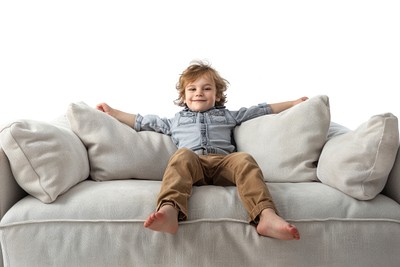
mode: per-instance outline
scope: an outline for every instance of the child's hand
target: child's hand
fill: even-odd
[[[111,107],[107,104],[105,103],[101,103],[96,105],[96,109],[105,113],[113,117],[119,121],[123,123],[129,125],[127,126],[133,127],[134,124],[135,126],[136,116],[137,115],[133,114],[127,113]]]
[[[309,98],[305,96],[303,97],[302,97],[294,101],[293,100],[293,105],[296,105],[305,101],[309,99]]]
[[[101,103],[96,105],[96,109],[108,114],[112,113],[113,108],[111,108],[108,104],[104,103]]]

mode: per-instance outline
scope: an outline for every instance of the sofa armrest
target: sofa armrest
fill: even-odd
[[[388,180],[385,187],[383,191],[383,194],[393,199],[399,203],[400,205],[400,147],[397,152],[396,160],[395,161],[392,169],[389,175]]]
[[[9,160],[4,152],[0,146],[0,220],[4,215],[16,202],[22,198],[28,194],[17,184],[17,183],[12,173],[10,166]]]

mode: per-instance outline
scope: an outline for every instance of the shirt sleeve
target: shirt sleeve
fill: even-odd
[[[270,106],[266,103],[262,103],[255,106],[253,106],[249,108],[242,108],[237,111],[231,111],[231,113],[234,117],[237,122],[238,126],[239,125],[243,122],[265,115],[270,114],[272,114],[272,110]]]
[[[147,115],[143,116],[139,114],[137,114],[135,124],[133,128],[137,131],[152,131],[168,135],[171,135],[171,129],[172,121],[171,119],[161,118],[159,116],[155,115]]]

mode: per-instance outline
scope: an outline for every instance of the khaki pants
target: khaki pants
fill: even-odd
[[[236,185],[241,200],[249,215],[249,221],[257,223],[259,215],[263,209],[269,208],[276,209],[268,189],[264,181],[262,173],[259,167],[251,155],[241,152],[237,152],[227,155],[212,154],[210,155],[198,155],[194,152],[186,148],[178,149],[171,158],[165,172],[157,202],[157,211],[162,206],[166,204],[173,205],[179,212],[179,220],[186,220],[188,213],[188,200],[191,194],[193,185],[219,185],[223,186]]]

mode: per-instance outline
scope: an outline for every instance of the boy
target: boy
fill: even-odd
[[[187,219],[187,206],[193,185],[236,185],[240,197],[244,206],[249,214],[249,221],[256,224],[256,230],[260,235],[285,240],[300,239],[299,231],[295,226],[290,224],[278,215],[260,169],[255,161],[249,154],[241,152],[235,152],[236,148],[232,142],[232,132],[235,127],[244,121],[268,114],[280,112],[308,99],[303,97],[293,101],[271,104],[263,104],[249,108],[242,108],[238,111],[229,111],[223,106],[226,101],[225,92],[227,88],[228,82],[220,76],[218,72],[209,65],[199,61],[192,64],[183,72],[177,84],[177,88],[179,96],[175,103],[186,108],[170,120],[153,115],[142,116],[128,113],[112,108],[105,103],[98,104],[97,108],[139,131],[144,130],[150,130],[170,135],[178,148],[176,152],[171,158],[165,171],[157,202],[157,209],[145,221],[144,226],[152,230],[174,234],[178,229],[178,221]]]

